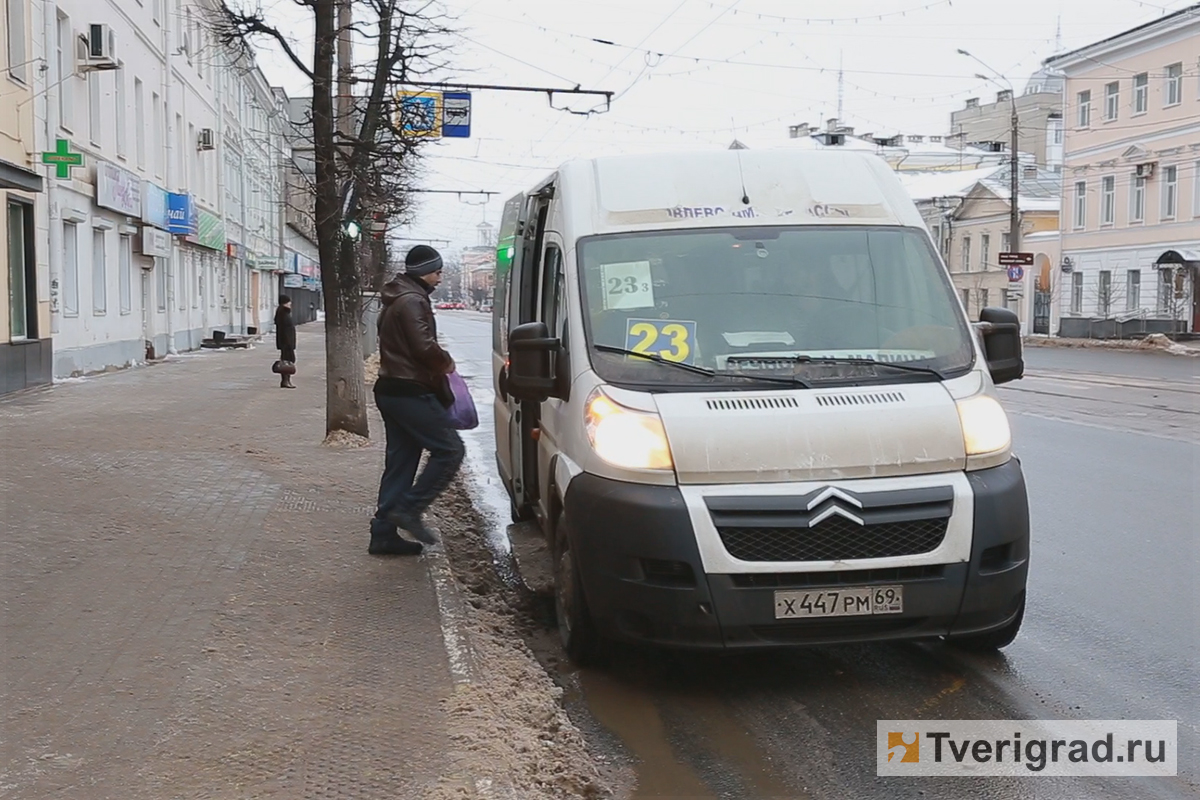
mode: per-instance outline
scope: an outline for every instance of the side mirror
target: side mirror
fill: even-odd
[[[509,364],[507,374],[507,392],[518,400],[541,402],[554,394],[558,383],[553,373],[551,355],[557,352],[560,346],[559,340],[550,337],[545,322],[530,322],[518,326],[511,331],[509,337]]]
[[[975,327],[979,331],[990,374],[994,384],[1001,384],[1022,378],[1024,369],[1023,346],[1019,319],[1015,313],[1005,308],[983,308],[980,313],[980,321]]]

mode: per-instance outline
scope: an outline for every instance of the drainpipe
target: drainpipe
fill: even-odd
[[[51,332],[52,337],[60,333],[62,295],[61,274],[64,249],[60,202],[57,180],[51,169],[46,184],[49,241],[48,264],[50,287]],[[47,85],[44,97],[46,106],[45,119],[45,151],[53,150],[59,126],[59,87],[65,76],[59,75],[57,81],[53,79],[54,73],[49,68],[42,73]],[[47,68],[58,43],[57,18],[57,5],[55,0],[44,0],[44,49]]]
[[[228,233],[228,224],[225,185],[225,167],[226,145],[224,139],[224,129],[225,117],[224,113],[223,76],[226,72],[222,57],[213,61],[213,88],[217,117],[217,159],[217,202]],[[225,288],[227,301],[230,283],[229,278],[228,235],[226,235],[227,243],[225,252],[221,257],[224,264],[224,272],[226,276]],[[232,306],[227,313],[228,323],[232,328]]]
[[[160,102],[162,103],[164,148],[160,151],[165,159],[163,173],[168,192],[175,185],[172,181],[172,171],[173,137],[171,133],[172,120],[170,94],[172,67],[172,14],[168,2],[164,0],[163,19],[163,67]],[[176,356],[178,352],[175,341],[174,320],[178,298],[172,296],[179,291],[175,271],[179,268],[180,248],[173,234],[171,240],[170,254],[164,261],[163,267],[166,271],[166,330],[168,339],[167,352]],[[152,109],[150,118],[153,119],[156,109]]]

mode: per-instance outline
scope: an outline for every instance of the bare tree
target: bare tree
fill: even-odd
[[[286,33],[271,23],[257,0],[217,0],[208,24],[226,47],[245,50],[256,41],[275,43],[312,85],[310,120],[314,161],[313,208],[326,315],[327,434],[338,430],[368,436],[367,404],[360,333],[364,285],[375,283],[375,275],[364,275],[358,249],[364,245],[347,231],[351,221],[363,232],[381,219],[393,219],[408,212],[418,149],[427,139],[407,131],[393,100],[399,87],[429,80],[430,75],[446,66],[441,60],[451,33],[442,7],[429,0],[291,0],[310,13],[315,34],[311,65],[300,58]],[[349,59],[350,39],[365,53],[363,59]]]

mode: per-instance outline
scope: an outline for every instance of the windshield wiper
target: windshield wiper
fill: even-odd
[[[788,361],[798,364],[858,365],[869,366],[881,366],[912,373],[932,375],[942,381],[946,380],[945,374],[934,368],[895,362],[881,361],[870,359],[843,357],[815,357],[806,355],[785,356],[771,356],[772,360]]]
[[[805,388],[811,388],[810,384],[802,379],[791,377],[787,378],[741,374],[723,371],[719,372],[714,370],[681,362],[670,361],[655,353],[643,353],[624,348],[601,344],[592,344],[599,351],[638,357],[654,362],[671,366],[696,374],[717,378],[721,377],[736,378],[759,382],[774,383]]]

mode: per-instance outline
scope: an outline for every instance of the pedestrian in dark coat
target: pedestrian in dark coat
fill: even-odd
[[[422,514],[449,485],[462,463],[466,450],[457,431],[452,426],[447,410],[454,400],[446,377],[456,368],[453,359],[438,343],[436,325],[429,297],[441,280],[442,258],[434,248],[419,244],[406,255],[406,271],[382,287],[381,297],[384,307],[379,320],[380,371],[373,393],[385,425],[386,445],[385,467],[381,478],[376,515],[372,521],[369,553],[377,555],[416,555],[422,551],[422,545],[436,542],[436,535],[422,522]],[[417,472],[423,451],[430,452],[426,466],[418,477]],[[419,541],[413,542],[399,536],[398,529],[403,529]]]
[[[296,356],[296,326],[292,317],[291,297],[284,295],[279,298],[279,304],[274,318],[276,341],[276,346],[280,351],[280,360],[295,364]],[[296,388],[292,383],[290,374],[281,373],[281,388]]]

